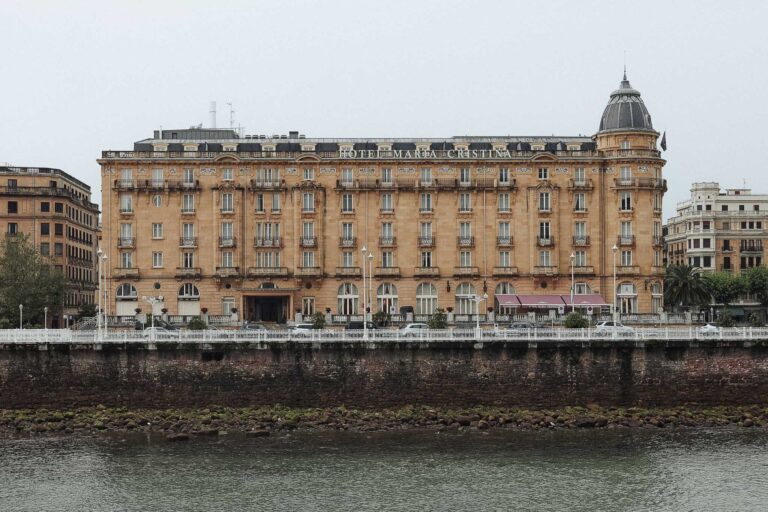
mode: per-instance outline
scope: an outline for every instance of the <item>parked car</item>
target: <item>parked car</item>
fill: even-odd
[[[172,332],[164,327],[148,327],[144,329],[142,334],[144,338],[161,339],[167,339]]]
[[[345,325],[345,330],[360,330],[360,331],[364,330],[364,321],[351,321]],[[371,321],[367,321],[367,329],[377,329],[378,327]]]
[[[291,328],[291,333],[293,336],[302,337],[311,335],[314,329],[314,325],[311,323],[298,323]]]
[[[531,322],[525,321],[515,321],[517,322],[513,322],[509,325],[509,329],[534,329],[539,327],[539,326]]]
[[[259,323],[253,322],[247,322],[242,325],[241,330],[252,331],[264,331],[268,330],[265,326]]]
[[[594,331],[595,335],[613,335],[630,336],[635,334],[635,330],[631,327],[623,325],[621,322],[606,321],[602,321],[597,323]]]
[[[429,326],[425,323],[410,323],[401,327],[399,331],[400,335],[408,337],[419,336],[429,330]]]
[[[706,323],[705,325],[701,326],[698,330],[699,334],[704,335],[716,335],[721,331],[718,327],[710,323]]]

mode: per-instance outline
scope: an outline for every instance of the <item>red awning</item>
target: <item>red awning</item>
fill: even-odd
[[[577,307],[585,307],[590,306],[597,307],[608,306],[602,296],[597,294],[592,294],[580,295],[576,294],[578,295],[574,295],[574,305]],[[566,305],[571,306],[570,295],[561,295],[562,299]]]
[[[522,307],[533,308],[544,308],[551,309],[564,306],[564,303],[560,295],[516,295]]]
[[[496,294],[495,297],[500,307],[519,307],[520,305],[519,301],[517,300],[517,296],[512,294]]]

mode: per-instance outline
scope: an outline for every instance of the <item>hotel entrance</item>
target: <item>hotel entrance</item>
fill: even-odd
[[[245,295],[243,298],[244,302],[243,313],[244,320],[251,322],[259,322],[285,324],[289,318],[290,306],[290,296],[284,292],[278,293],[273,293],[263,292],[256,295]]]

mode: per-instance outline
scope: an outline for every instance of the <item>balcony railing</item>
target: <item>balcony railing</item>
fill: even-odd
[[[665,267],[661,266],[652,266],[651,269],[651,274],[654,276],[663,276],[667,273]]]
[[[435,267],[431,266],[432,267],[415,267],[414,272],[414,277],[438,277],[440,274],[439,267]]]
[[[356,237],[352,236],[354,237],[340,237],[339,242],[339,246],[343,248],[352,248],[356,247]]]
[[[320,277],[322,274],[321,268],[314,266],[300,266],[302,267],[297,267],[296,272],[296,276],[311,277]]]
[[[594,275],[595,273],[594,266],[583,266],[585,265],[579,266],[574,266],[573,271],[574,275]]]
[[[197,238],[195,237],[180,237],[179,246],[182,247],[189,248],[198,246],[197,245]]]
[[[558,272],[558,266],[544,266],[538,265],[540,266],[534,266],[531,273],[534,275],[556,275]]]
[[[387,277],[400,276],[400,267],[388,266],[390,267],[375,267],[374,271],[374,275],[378,277]]]
[[[551,237],[545,237],[537,236],[537,243],[539,247],[553,246],[554,244],[554,238],[550,236]]]
[[[436,238],[431,236],[421,236],[418,240],[418,246],[421,247],[434,247],[436,243]]]
[[[617,245],[620,246],[633,246],[635,243],[635,236],[633,235],[619,235],[617,238]]]
[[[380,213],[383,214],[392,214],[394,213],[394,209],[392,208],[380,208]]]
[[[636,275],[640,274],[640,270],[639,266],[633,265],[622,265],[616,267],[616,271],[617,275]]]
[[[221,237],[220,235],[219,240],[219,247],[235,247],[236,245],[236,237]]]
[[[498,236],[497,239],[497,246],[502,247],[511,247],[513,244],[513,237],[511,236]]]
[[[268,238],[255,236],[254,239],[254,247],[282,247],[282,237],[270,237]]]
[[[256,277],[261,276],[288,276],[288,271],[287,267],[247,267],[247,275]]]
[[[186,215],[189,214],[194,214],[196,211],[197,210],[193,207],[182,207],[181,212],[181,213]]]
[[[316,247],[317,245],[317,237],[311,236],[303,236],[299,238],[299,243],[301,247]]]
[[[460,277],[467,276],[478,276],[480,272],[479,271],[479,267],[471,266],[458,266],[454,268],[454,276]]]
[[[118,240],[118,247],[121,248],[134,248],[136,243],[136,238],[134,237],[120,237]]]
[[[516,276],[518,273],[518,267],[503,266],[493,267],[493,276]]]
[[[396,237],[380,237],[379,240],[379,246],[384,247],[395,247],[396,245]]]
[[[225,267],[216,267],[216,272],[217,276],[222,277],[231,277],[240,275],[239,267],[223,266]]]
[[[139,268],[133,267],[118,267],[113,269],[112,277],[117,278],[138,278],[140,274]]]
[[[586,235],[581,235],[579,236],[573,236],[572,246],[589,246],[590,244],[590,236]]]
[[[192,277],[201,276],[202,272],[200,267],[176,267],[176,277]]]
[[[220,213],[223,214],[233,214],[234,212],[234,208],[230,206],[224,206],[220,208]]]
[[[357,277],[361,275],[361,267],[336,267],[335,275],[341,277]]]
[[[740,243],[740,252],[753,252],[762,253],[763,251],[763,245],[761,244],[754,244]]]
[[[662,236],[654,235],[652,239],[653,246],[662,246],[663,244],[663,238]]]
[[[646,177],[634,177],[630,178],[615,178],[614,183],[617,188],[643,188],[660,189],[667,190],[667,184],[665,179],[661,179]]]
[[[569,188],[573,189],[584,190],[589,190],[593,188],[593,180],[588,178],[580,180],[574,179],[570,179]]]
[[[429,207],[420,207],[418,212],[424,214],[433,213],[433,208]]]
[[[474,237],[472,236],[458,236],[457,239],[457,245],[461,247],[473,247],[474,245]]]
[[[251,179],[249,187],[253,190],[276,189],[286,188],[285,180],[276,179],[268,180],[255,179]]]
[[[131,215],[135,212],[134,211],[132,207],[121,207],[120,210],[120,214],[125,215]]]

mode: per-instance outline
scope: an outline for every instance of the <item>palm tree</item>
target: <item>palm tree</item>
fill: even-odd
[[[666,304],[674,308],[706,304],[710,301],[710,293],[705,279],[702,279],[701,269],[689,265],[681,264],[667,266],[664,287],[664,294]]]

